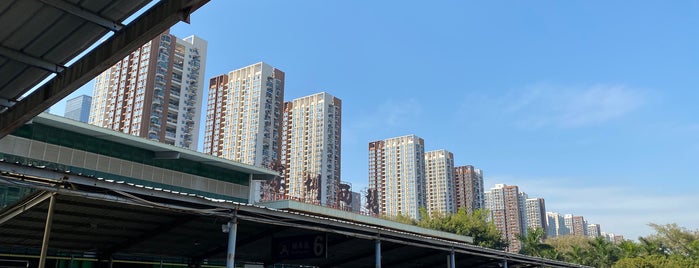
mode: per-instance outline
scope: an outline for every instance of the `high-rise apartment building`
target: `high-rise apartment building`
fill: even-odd
[[[443,149],[433,151],[425,152],[426,202],[426,210],[431,215],[437,214],[442,215],[450,214],[455,212],[455,200],[454,196],[455,192],[454,183],[454,160],[453,153]]]
[[[281,160],[284,86],[284,72],[265,63],[259,62],[210,79],[203,149],[205,153],[256,166],[271,167],[273,163],[278,164]]]
[[[419,208],[425,207],[425,165],[424,140],[414,135],[408,135],[369,143],[369,181],[367,201],[367,207],[371,213],[392,216],[402,215],[420,220]]]
[[[97,77],[95,83],[89,123],[176,146],[196,150],[198,140],[203,91],[203,85],[200,81],[204,76],[207,47],[207,42],[196,36],[192,36],[182,39],[165,32],[134,51]]]
[[[573,214],[565,214],[564,217],[564,224],[568,231],[568,234],[573,234]]]
[[[588,224],[587,227],[587,236],[594,238],[602,236],[601,232],[601,228],[599,224]]]
[[[92,99],[92,97],[85,95],[81,95],[67,101],[65,109],[64,117],[78,121],[86,123],[89,121],[90,110]]]
[[[339,198],[348,206],[351,201],[351,187],[347,184],[340,184],[341,168],[341,115],[342,105],[341,100],[327,93],[323,92],[293,100],[284,104],[284,118],[282,148],[282,163],[286,169],[284,173],[288,197],[312,203],[331,206],[340,205]]]
[[[520,199],[519,191],[517,186],[510,186],[503,184],[496,184],[495,187],[484,193],[485,207],[491,214],[491,219],[497,228],[502,234],[503,238],[509,242],[509,246],[507,250],[510,252],[519,252],[520,248],[520,244],[517,235],[522,234],[521,214],[519,201]]]
[[[545,200],[542,198],[529,198],[525,200],[525,204],[526,226],[523,228],[530,229],[528,228],[535,229],[540,228],[546,231],[547,229],[547,218],[545,207]],[[547,234],[547,232],[544,233]]]
[[[566,235],[570,233],[568,227],[566,227],[563,215],[555,212],[546,212],[547,220],[547,233],[548,237],[554,237],[559,236]]]
[[[526,235],[527,233],[527,226],[528,226],[526,210],[526,199],[529,199],[528,195],[524,192],[519,192],[519,200],[518,202],[520,210],[520,219],[522,230],[522,234]]]
[[[583,217],[584,216],[573,216],[572,219],[572,226],[571,230],[572,230],[571,234],[581,236],[586,236],[587,229],[587,225]]]
[[[478,209],[484,208],[484,200],[483,196],[484,192],[483,177],[483,173],[480,169],[476,169],[470,165],[460,166],[454,168],[455,194],[455,203],[457,211],[462,208],[466,209],[469,214]]]

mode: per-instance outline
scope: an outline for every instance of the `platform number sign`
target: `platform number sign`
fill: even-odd
[[[327,234],[314,234],[312,235],[308,235],[294,236],[274,238],[272,241],[272,253],[274,258],[280,260],[299,259],[322,258],[327,258]]]

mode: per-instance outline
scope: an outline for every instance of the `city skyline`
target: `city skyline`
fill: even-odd
[[[647,223],[675,223],[695,230],[699,221],[689,204],[699,202],[693,192],[699,173],[696,167],[699,149],[696,99],[697,39],[697,18],[689,10],[697,10],[697,4],[688,2],[623,4],[619,3],[555,3],[517,4],[441,2],[433,6],[408,4],[398,7],[385,3],[372,3],[370,9],[359,3],[238,3],[212,2],[192,15],[191,25],[177,24],[171,32],[182,36],[196,34],[209,41],[209,54],[218,56],[207,64],[206,80],[238,66],[264,61],[286,70],[288,100],[325,90],[343,100],[343,180],[352,182],[356,190],[366,187],[366,142],[413,132],[428,141],[426,151],[447,148],[457,156],[456,165],[472,164],[485,171],[484,186],[489,188],[496,183],[516,184],[533,196],[545,197],[549,210],[583,215],[601,225],[606,232],[621,233],[632,239],[652,232]],[[274,28],[274,41],[248,41],[237,36],[253,36]],[[223,26],[254,20],[236,29],[237,35],[220,35]],[[232,8],[251,10],[233,18],[225,13]],[[683,185],[679,191],[670,190],[666,185]],[[263,13],[274,19],[265,20],[253,15]],[[59,105],[50,109],[55,113],[63,111]]]

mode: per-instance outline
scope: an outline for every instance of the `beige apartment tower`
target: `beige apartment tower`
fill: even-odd
[[[426,195],[426,210],[431,215],[447,215],[455,212],[454,185],[454,160],[453,153],[445,150],[436,150],[434,151],[425,152]]]
[[[367,207],[370,213],[378,215],[396,216],[400,214],[415,219],[420,220],[419,208],[426,206],[426,196],[424,140],[414,135],[408,135],[369,143],[369,184],[367,192]]]
[[[265,63],[259,62],[210,79],[203,147],[205,153],[255,166],[270,167],[274,164],[280,163],[281,159],[283,98],[284,98],[284,72],[277,69]]]
[[[181,147],[196,150],[200,126],[199,121],[201,113],[203,90],[202,79],[204,75],[206,60],[207,42],[195,36],[180,39],[165,32],[142,46],[96,77],[89,119],[89,123],[95,125]]]
[[[284,174],[286,193],[289,198],[332,207],[339,205],[338,198],[340,191],[341,159],[341,115],[342,105],[341,100],[327,93],[323,92],[293,100],[284,104],[284,117],[282,149],[282,164],[285,169]]]

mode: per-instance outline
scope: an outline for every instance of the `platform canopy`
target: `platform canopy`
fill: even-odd
[[[209,0],[174,0],[160,1],[145,11],[141,11],[151,0],[2,0],[0,7],[0,139],[21,125],[47,109],[92,79],[132,51],[166,30],[179,21],[187,21],[190,14]],[[114,33],[97,47],[73,62],[76,57],[107,36],[109,32]],[[136,19],[126,25],[122,24],[129,16],[142,12]],[[51,78],[48,82],[40,85],[46,78]]]
[[[505,260],[508,267],[582,267],[572,264],[505,252],[476,246],[469,243],[471,238],[449,234],[442,234],[403,224],[345,216],[338,212],[326,212],[322,207],[299,210],[309,204],[289,204],[283,209],[234,202],[195,194],[157,189],[100,178],[92,178],[41,167],[0,161],[0,185],[33,189],[33,193],[0,211],[0,257],[7,258],[22,256],[29,259],[39,254],[45,231],[51,197],[54,201],[47,258],[87,258],[99,262],[113,261],[116,266],[120,263],[139,262],[156,264],[160,262],[199,265],[225,265],[229,238],[223,231],[229,222],[237,221],[237,232],[235,256],[236,263],[281,264],[293,264],[320,267],[374,267],[377,240],[380,244],[382,267],[445,267],[449,254],[454,253],[455,267],[502,267]],[[322,237],[322,256],[305,256],[285,257],[279,249],[279,243],[314,244],[303,237]]]

